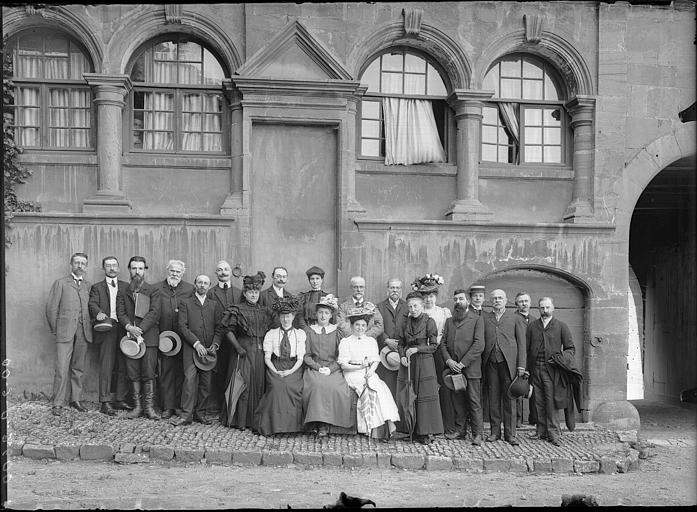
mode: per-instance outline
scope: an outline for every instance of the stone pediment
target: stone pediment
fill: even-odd
[[[244,77],[295,80],[352,80],[351,76],[341,62],[297,20],[288,25],[263,48],[254,54],[235,74]]]

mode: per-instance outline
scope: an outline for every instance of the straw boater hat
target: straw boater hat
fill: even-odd
[[[413,291],[417,291],[423,294],[438,293],[440,286],[445,283],[441,275],[433,273],[435,274],[426,274],[422,277],[418,277],[412,282],[411,286]]]
[[[141,341],[140,342],[127,335],[120,339],[120,343],[119,344],[121,352],[128,357],[132,359],[138,359],[142,358],[145,353],[146,349],[145,343]]]
[[[333,311],[336,311],[338,308],[338,301],[336,297],[332,294],[328,294],[320,298],[318,303],[314,305],[316,310],[320,306],[329,308]]]
[[[181,338],[175,331],[167,330],[160,333],[158,347],[160,352],[167,356],[172,356],[176,355],[180,352],[182,345]]]
[[[207,371],[211,370],[216,366],[217,360],[217,354],[215,350],[211,351],[207,350],[206,354],[203,356],[199,356],[198,352],[195,349],[193,352],[194,359],[194,363],[197,368],[203,371]]]
[[[467,386],[467,381],[465,377],[462,373],[454,373],[447,367],[442,374],[443,381],[446,387],[452,391],[465,391]]]
[[[265,274],[261,271],[257,271],[257,274],[253,275],[248,275],[244,276],[243,281],[243,287],[244,291],[249,290],[260,290],[263,286],[265,279]]]
[[[319,267],[317,266],[313,266],[307,270],[306,273],[308,279],[313,275],[318,275],[323,279],[325,275],[325,271]]]
[[[478,284],[474,284],[476,285],[471,285],[468,292],[470,296],[474,293],[480,292],[484,294],[486,290],[484,285]]]
[[[509,387],[507,391],[507,395],[509,399],[513,400],[519,398],[530,398],[533,392],[533,386],[529,383],[529,379],[527,373],[522,376],[517,376],[513,381]]]
[[[393,350],[389,346],[385,346],[380,352],[379,356],[382,364],[387,370],[395,371],[399,369],[400,361],[400,357],[398,352]]]
[[[296,313],[299,309],[299,301],[294,295],[290,295],[286,297],[277,297],[272,305],[272,310],[279,314]]]
[[[113,325],[112,320],[112,319],[108,317],[104,319],[105,320],[95,322],[94,326],[93,327],[95,331],[100,332],[105,332],[111,330]]]

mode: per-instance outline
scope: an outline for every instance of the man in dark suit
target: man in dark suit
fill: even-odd
[[[525,324],[516,313],[506,311],[507,296],[503,290],[497,289],[491,292],[493,311],[483,313],[485,328],[485,347],[483,355],[483,363],[490,410],[490,434],[485,441],[492,442],[501,439],[501,423],[503,410],[504,439],[513,446],[519,445],[516,435],[516,424],[515,401],[507,398],[507,390],[516,376],[524,375],[526,360]]]
[[[82,413],[88,410],[80,404],[82,388],[82,380],[87,344],[92,342],[92,331],[89,321],[88,307],[90,283],[84,277],[89,259],[85,253],[75,253],[70,258],[71,274],[55,281],[51,288],[46,306],[46,316],[51,333],[56,337],[56,360],[52,402],[52,413],[59,416],[68,400],[71,406]]]
[[[222,260],[217,263],[215,271],[218,280],[217,284],[210,287],[207,293],[207,297],[218,303],[223,313],[230,306],[234,304],[238,304],[241,300],[242,291],[231,284],[232,270],[230,265],[226,260]],[[216,409],[220,411],[224,398],[225,384],[228,366],[228,362],[230,349],[229,344],[223,342],[218,353],[216,366],[213,371],[211,387],[211,400],[208,401],[209,405],[208,414],[214,414]]]
[[[167,278],[156,285],[159,291],[160,305],[159,333],[166,331],[173,331],[180,335],[178,321],[179,306],[181,301],[192,296],[194,292],[194,286],[182,279],[186,269],[183,261],[173,259],[167,263]],[[181,398],[184,369],[183,368],[183,354],[180,350],[176,355],[171,356],[160,354],[160,363],[161,373],[159,379],[159,387],[162,406],[162,419],[169,419],[181,405]]]
[[[396,278],[390,278],[387,283],[387,298],[376,305],[376,306],[382,317],[384,331],[377,338],[379,352],[386,346],[393,350],[398,351],[397,333],[404,328],[409,312],[407,304],[402,298],[402,281]],[[377,368],[376,372],[381,379],[385,382],[392,393],[393,397],[396,398],[397,380],[398,371],[386,369],[382,363]]]
[[[300,305],[300,309],[294,320],[294,327],[304,329],[315,323],[317,318],[316,306],[321,298],[329,294],[322,288],[325,271],[317,266],[313,266],[306,271],[306,273],[310,286],[310,290],[300,293],[298,297]],[[335,321],[334,314],[332,314],[332,320]]]
[[[93,331],[94,342],[100,346],[100,361],[99,389],[100,412],[109,415],[115,415],[115,409],[129,410],[133,409],[126,402],[128,386],[125,374],[125,357],[118,346],[121,338],[126,334],[118,320],[116,309],[116,300],[118,293],[125,293],[129,283],[117,279],[119,272],[119,262],[115,256],[107,256],[102,261],[102,268],[106,278],[94,283],[90,289],[88,306],[93,325],[111,319],[112,328],[107,331]],[[112,379],[116,367],[116,379],[115,400],[112,405]]]
[[[267,307],[271,310],[273,305],[277,298],[287,298],[293,295],[285,288],[288,278],[288,273],[286,267],[278,266],[273,269],[271,277],[272,281],[272,285],[268,288],[261,291],[258,302],[262,306]],[[274,311],[271,328],[278,328],[280,325],[280,321],[277,314]]]
[[[462,373],[467,380],[467,386],[464,393],[450,391],[450,398],[455,414],[455,422],[456,432],[445,434],[448,439],[464,438],[466,434],[466,422],[468,413],[473,437],[472,444],[476,446],[481,444],[483,425],[483,416],[481,402],[481,356],[485,346],[484,335],[484,320],[478,315],[467,309],[467,292],[463,289],[456,289],[453,298],[454,302],[453,317],[446,319],[444,331],[439,348],[444,361],[453,373]]]
[[[553,317],[554,307],[552,299],[548,297],[544,297],[538,300],[540,314],[540,318],[531,322],[527,329],[526,335],[527,353],[527,368],[532,377],[533,393],[536,398],[537,418],[536,433],[531,437],[537,439],[546,439],[556,446],[560,446],[559,433],[558,410],[555,406],[554,399],[555,387],[554,380],[556,368],[549,361],[555,353],[567,352],[572,356],[576,354],[570,330],[565,323]]]
[[[526,329],[530,322],[535,320],[534,316],[530,314],[531,298],[528,292],[523,291],[517,293],[515,297],[516,313],[524,321]],[[521,427],[523,422],[523,418],[524,398],[519,398],[516,402],[516,424],[517,428]],[[529,398],[529,414],[528,421],[530,425],[536,425],[536,410],[534,402],[534,395]]]
[[[217,301],[211,299],[207,296],[210,286],[210,278],[205,275],[198,275],[195,280],[195,293],[191,296],[182,300],[180,304],[178,318],[179,327],[184,343],[182,347],[184,371],[184,381],[182,391],[182,413],[175,424],[180,425],[191,424],[193,420],[206,424],[211,424],[210,420],[206,418],[205,409],[210,394],[212,370],[204,371],[198,368],[194,362],[194,350],[201,356],[205,356],[208,351],[217,352],[220,346],[220,338],[216,333],[216,327],[222,319],[223,311]]]
[[[126,416],[130,418],[137,418],[144,414],[150,419],[159,419],[153,408],[154,392],[154,382],[157,375],[157,365],[159,338],[158,322],[160,315],[159,289],[145,281],[145,274],[147,267],[145,258],[141,256],[133,256],[129,261],[128,267],[131,280],[125,292],[117,294],[117,317],[127,332],[133,339],[142,340],[146,347],[144,355],[138,359],[127,358],[126,363],[127,376],[130,381],[134,404],[134,409]]]

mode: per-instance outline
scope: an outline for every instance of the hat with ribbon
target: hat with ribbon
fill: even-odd
[[[167,356],[172,356],[176,355],[180,352],[182,345],[181,338],[175,331],[167,330],[160,333],[158,347],[160,352]]]
[[[338,309],[338,301],[336,297],[332,294],[327,294],[319,299],[319,303],[315,304],[315,310],[319,307],[325,307],[330,309],[334,311]]]
[[[398,352],[393,350],[389,346],[385,346],[380,352],[379,356],[382,364],[387,370],[395,371],[399,369],[400,361],[400,357]]]
[[[111,318],[108,317],[104,319],[105,320],[95,322],[93,327],[95,331],[100,332],[106,332],[112,329],[113,325],[113,322]]]
[[[243,277],[243,290],[261,290],[265,280],[265,275],[263,271],[257,271],[257,274],[253,275],[247,275]]]
[[[145,353],[146,349],[145,343],[143,342],[142,338],[137,339],[133,339],[130,335],[125,335],[127,336],[122,337],[119,344],[120,349],[124,355],[132,359],[138,359],[142,358]]]
[[[217,360],[217,351],[209,349],[207,349],[205,356],[200,356],[196,350],[193,351],[194,365],[199,369],[203,371],[207,371],[211,370],[216,366]]]
[[[520,398],[531,398],[533,391],[533,387],[529,381],[529,375],[526,371],[522,376],[517,376],[512,382],[507,391],[507,397],[512,400]]]
[[[446,387],[452,391],[465,391],[467,386],[467,381],[465,377],[462,373],[453,373],[448,367],[442,372],[443,381]]]
[[[421,292],[422,294],[438,293],[439,287],[445,283],[443,277],[438,274],[432,273],[434,274],[429,273],[415,279],[411,284],[412,290]]]
[[[475,284],[470,286],[468,293],[471,295],[474,293],[485,293],[486,289],[484,285],[479,284]]]

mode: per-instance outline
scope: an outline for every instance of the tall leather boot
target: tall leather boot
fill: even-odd
[[[144,401],[143,410],[145,415],[148,419],[155,420],[160,420],[159,415],[155,411],[153,407],[154,397],[154,380],[148,380],[144,382]]]
[[[143,410],[141,404],[141,381],[131,381],[131,387],[132,393],[134,406],[133,410],[129,412],[126,416],[129,419],[134,419],[139,417],[143,415]]]

